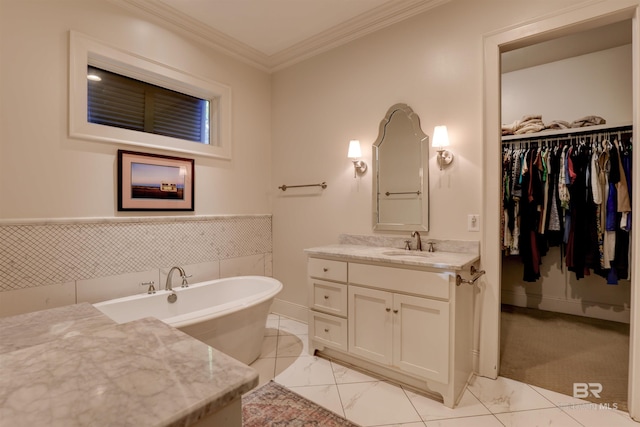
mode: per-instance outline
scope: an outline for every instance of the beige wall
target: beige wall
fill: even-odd
[[[232,87],[232,120],[233,160],[225,161],[196,156],[196,215],[270,213],[269,199],[271,168],[271,88],[269,75],[141,18],[104,0],[0,0],[0,184],[3,190],[0,202],[0,219],[84,217],[112,217],[117,215],[115,186],[116,154],[118,148],[135,148],[68,138],[68,30],[75,30],[109,44],[200,77],[220,82]]]
[[[409,104],[420,117],[424,133],[432,137],[434,125],[447,124],[455,161],[449,168],[441,172],[436,168],[433,149],[430,155],[430,231],[423,235],[439,239],[482,240],[482,232],[467,232],[467,214],[482,212],[483,109],[483,35],[565,8],[580,1],[545,1],[455,0],[440,7],[274,74],[273,79],[273,182],[290,184],[327,181],[329,187],[322,192],[299,192],[299,197],[286,193],[276,194],[273,201],[274,273],[286,286],[280,298],[299,305],[306,305],[304,248],[336,242],[340,232],[372,234],[371,213],[371,170],[361,178],[353,179],[353,167],[346,157],[349,138],[361,140],[366,163],[371,164],[371,145],[377,137],[378,125],[391,105],[400,102]]]
[[[526,115],[540,114],[545,124],[555,120],[564,120],[569,122],[591,115],[601,116],[611,125],[630,124],[632,120],[632,44],[625,45],[502,74],[502,123],[510,124]]]

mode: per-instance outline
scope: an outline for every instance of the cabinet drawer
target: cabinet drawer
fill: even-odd
[[[322,343],[329,347],[345,351],[347,351],[347,320],[345,319],[312,311],[309,316],[310,318],[310,332],[312,339]]]
[[[309,276],[327,280],[345,282],[347,281],[347,263],[342,261],[338,261],[315,258],[309,258],[308,263],[308,270]]]
[[[338,283],[325,281],[317,279],[310,278],[310,289],[311,293],[310,298],[312,309],[321,311],[330,314],[347,317],[347,285]]]
[[[364,264],[350,263],[349,268],[349,284],[357,284],[382,289],[388,291],[406,293],[449,300],[450,295],[450,284],[449,279],[453,273],[447,272],[442,273],[381,266]]]

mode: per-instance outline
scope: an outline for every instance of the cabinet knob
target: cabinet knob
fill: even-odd
[[[325,301],[327,299],[329,299],[329,297],[330,296],[326,295],[324,297]]]
[[[325,267],[323,269],[324,272],[328,272],[329,270],[329,268]]]
[[[396,314],[398,313],[398,310],[396,309],[392,311]]]
[[[323,330],[327,333],[330,331],[328,330],[330,329],[326,328]]]
[[[386,311],[389,312],[392,310],[390,308],[386,308]]]

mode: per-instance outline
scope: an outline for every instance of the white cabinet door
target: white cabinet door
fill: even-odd
[[[348,332],[349,352],[389,366],[392,362],[392,335],[393,331],[392,322],[392,293],[353,286],[349,286],[348,295],[349,300],[348,307]]]
[[[397,294],[393,294],[394,329],[393,336],[393,355],[394,365],[407,372],[438,381],[445,384],[449,382],[449,303],[430,299]]]

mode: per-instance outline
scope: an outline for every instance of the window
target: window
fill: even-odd
[[[70,93],[69,130],[70,136],[90,140],[155,148],[229,159],[231,158],[230,117],[230,87],[197,77],[182,71],[116,48],[107,46],[88,37],[72,31],[70,35]]]
[[[157,86],[88,65],[87,77],[88,81],[87,121],[93,123],[172,137],[207,144],[209,143],[209,101]]]

